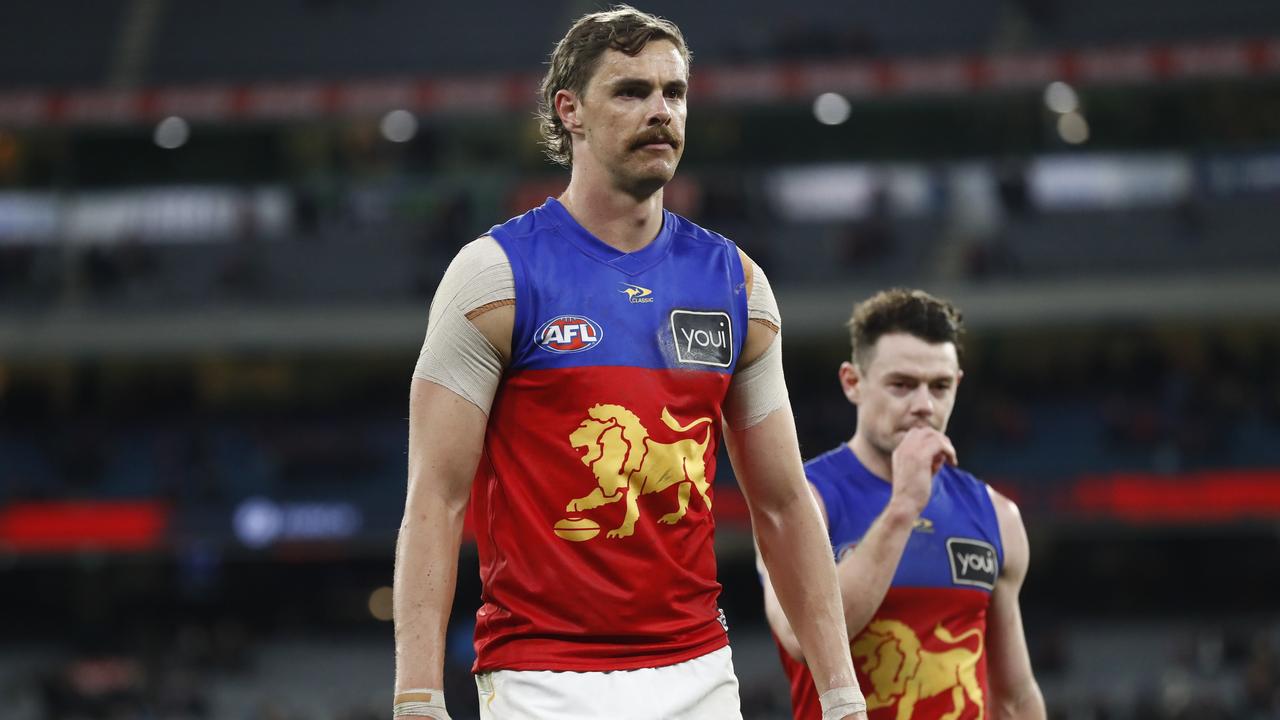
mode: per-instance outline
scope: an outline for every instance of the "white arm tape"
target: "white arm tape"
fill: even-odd
[[[776,299],[766,275],[762,269],[752,261],[753,268],[752,289],[748,299],[748,320],[761,320],[771,325],[776,329],[781,327],[781,318]]]
[[[734,430],[744,430],[761,422],[771,413],[789,403],[782,362],[780,330],[762,354],[748,363],[736,368],[724,405],[725,420]],[[748,302],[748,320],[763,321],[776,329],[781,327],[781,319],[772,290],[762,270],[756,265],[753,276],[752,289]]]
[[[432,300],[426,335],[413,376],[429,380],[449,389],[488,413],[502,374],[502,359],[498,351],[467,317],[467,313],[492,302],[515,299],[513,272],[501,246],[492,237],[484,236],[464,246],[448,267]]]
[[[859,687],[857,685],[831,689],[821,694],[819,699],[822,710],[822,720],[840,720],[852,714],[866,711],[865,699]]]
[[[433,720],[451,720],[445,705],[444,692],[440,690],[430,689],[410,689],[396,695],[396,699],[400,701],[393,704],[393,718],[405,717],[422,718],[429,718]]]
[[[782,365],[781,338],[780,332],[760,356],[745,366],[739,366],[734,373],[724,404],[724,417],[729,426],[736,430],[744,430],[758,424],[774,411],[790,404]]]

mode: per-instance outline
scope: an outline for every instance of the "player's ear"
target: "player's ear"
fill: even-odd
[[[841,363],[838,373],[839,380],[844,394],[849,401],[855,405],[859,404],[863,379],[856,365],[848,361]]]
[[[581,106],[580,99],[576,93],[566,89],[560,89],[554,97],[554,110],[568,132],[572,133],[581,131],[582,123],[580,115]]]

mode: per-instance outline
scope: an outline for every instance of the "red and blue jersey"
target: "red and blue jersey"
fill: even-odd
[[[916,522],[884,600],[866,627],[852,641],[851,648],[860,686],[867,699],[869,720],[949,718],[968,720],[986,718],[987,668],[985,651],[987,610],[1004,557],[996,513],[985,484],[963,471],[945,464],[934,478],[930,499]],[[838,560],[853,549],[889,502],[892,486],[866,469],[846,444],[805,463],[806,474],[823,500],[828,518],[828,534]],[[809,670],[782,651],[782,662],[790,679],[794,718],[806,720],[822,718],[816,690]]]
[[[638,251],[624,254],[591,235],[553,198],[542,206],[489,231],[508,256],[516,285],[512,355],[490,412],[483,456],[473,487],[470,507],[477,537],[483,593],[476,626],[476,672],[496,669],[598,671],[663,666],[696,657],[728,644],[718,611],[712,488],[723,401],[744,340],[747,318],[746,291],[740,255],[731,242],[667,211],[655,241]]]

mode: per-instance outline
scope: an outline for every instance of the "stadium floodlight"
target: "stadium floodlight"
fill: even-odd
[[[820,95],[814,100],[813,111],[816,119],[822,124],[832,126],[841,124],[847,121],[851,113],[851,104],[844,96],[833,92],[828,92]]]
[[[176,149],[184,145],[190,137],[190,127],[186,120],[178,116],[169,116],[160,121],[154,130],[153,139],[156,145],[164,149]]]
[[[1047,86],[1044,93],[1044,101],[1049,110],[1060,115],[1064,115],[1076,112],[1079,108],[1079,100],[1077,92],[1070,84],[1060,81],[1054,81]]]
[[[1090,129],[1087,121],[1083,115],[1078,112],[1070,112],[1059,116],[1057,124],[1057,128],[1059,135],[1064,142],[1074,145],[1084,144],[1090,137]]]
[[[389,112],[381,119],[380,128],[382,134],[389,142],[400,143],[407,142],[415,137],[418,129],[418,120],[414,114],[404,109],[397,109]]]

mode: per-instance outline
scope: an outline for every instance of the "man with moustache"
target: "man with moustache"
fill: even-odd
[[[676,25],[625,6],[581,17],[554,49],[541,92],[542,129],[549,157],[572,170],[567,190],[464,247],[446,272],[434,299],[410,394],[409,484],[395,567],[396,716],[445,718],[441,665],[464,513],[471,506],[484,588],[475,627],[476,679],[483,719],[741,718],[739,701],[715,574],[711,488],[720,426],[750,509],[761,552],[811,667],[824,718],[865,718],[841,624],[836,579],[817,510],[806,488],[781,366],[778,312],[764,274],[731,242],[663,209],[663,186],[673,177],[684,147],[690,54]]]

